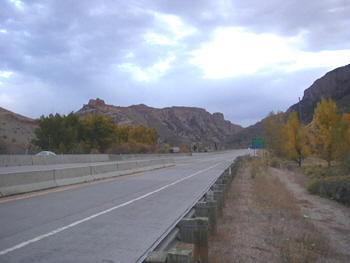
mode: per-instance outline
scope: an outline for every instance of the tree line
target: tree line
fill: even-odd
[[[39,125],[35,132],[36,138],[30,142],[42,149],[51,150],[60,153],[145,153],[154,151],[157,145],[157,133],[156,129],[146,127],[142,125],[138,126],[118,126],[109,115],[94,114],[90,114],[86,117],[80,117],[72,112],[69,115],[51,114],[47,117],[43,116],[36,120]]]
[[[337,114],[337,107],[334,100],[322,98],[315,108],[313,119],[309,125],[302,125],[298,117],[297,112],[294,111],[288,114],[281,112],[270,112],[269,116],[263,121],[264,125],[265,140],[267,149],[278,157],[284,157],[296,161],[301,166],[302,160],[309,156],[313,156],[324,159],[330,167],[334,161],[337,161],[347,169],[350,170],[350,114],[345,113],[341,114]]]

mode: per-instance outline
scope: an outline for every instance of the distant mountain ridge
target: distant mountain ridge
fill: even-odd
[[[92,99],[79,110],[75,113],[80,116],[86,116],[91,113],[110,115],[118,125],[142,125],[157,129],[160,141],[167,143],[173,143],[176,145],[196,143],[201,143],[209,145],[220,144],[230,135],[244,129],[239,125],[233,124],[229,121],[224,119],[223,113],[215,113],[211,114],[204,109],[192,107],[178,107],[174,106],[160,109],[147,106],[143,104],[124,107],[108,105],[101,99]]]
[[[291,106],[286,112],[296,111],[297,113],[303,124],[307,124],[312,121],[314,110],[321,99],[323,97],[327,99],[331,98],[335,101],[338,108],[338,113],[350,113],[350,63],[348,65],[334,69],[315,81],[310,87],[305,90],[303,98],[297,103]],[[263,136],[263,125],[261,121],[248,127],[232,135],[226,140],[225,145],[231,148],[237,148],[250,147],[251,143],[251,138]],[[301,119],[300,117],[301,112]]]
[[[240,125],[233,124],[229,121],[225,120],[223,113],[215,113],[211,114],[204,109],[192,107],[171,107],[160,109],[149,107],[143,104],[123,107],[108,105],[101,99],[91,100],[75,113],[80,116],[85,116],[90,113],[109,114],[118,125],[143,125],[157,129],[161,141],[165,143],[173,143],[177,145],[185,144],[189,145],[195,142],[212,145],[215,144],[229,148],[243,148],[250,147],[252,137],[259,137],[263,135],[263,128],[262,121],[243,129]],[[295,110],[299,115],[301,111],[302,122],[306,124],[312,120],[314,109],[322,96],[326,98],[331,98],[336,101],[339,113],[350,113],[350,64],[345,66],[334,69],[315,81],[310,87],[305,90],[303,98],[297,103],[290,107],[287,112]],[[20,115],[7,110],[0,107],[0,139],[4,140],[7,144],[15,145],[19,151],[10,153],[24,153],[29,147],[29,141],[35,137],[34,130],[38,125],[35,120]]]

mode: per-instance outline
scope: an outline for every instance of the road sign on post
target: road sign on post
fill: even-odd
[[[264,138],[260,137],[256,137],[258,138],[252,138],[252,148],[255,149],[260,149],[265,147],[265,142]]]

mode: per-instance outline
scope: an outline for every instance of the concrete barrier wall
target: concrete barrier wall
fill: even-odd
[[[139,172],[148,171],[150,169],[152,169],[152,164],[151,160],[142,160],[140,161],[136,161],[137,167]]]
[[[74,163],[92,163],[99,162],[122,161],[148,160],[160,159],[165,158],[163,159],[173,158],[174,154],[142,154],[128,155],[106,154],[67,154],[63,155],[4,155],[0,155],[0,167],[18,166],[41,165],[63,164]]]
[[[164,167],[168,167],[176,165],[174,163],[174,159],[173,158],[169,158],[167,159],[163,159]]]
[[[17,166],[27,166],[32,165],[32,160],[31,156],[27,155],[0,155],[0,167]]]
[[[63,155],[35,155],[31,156],[28,156],[32,158],[32,164],[35,165],[43,165],[60,164],[64,164],[65,162],[65,156]]]
[[[16,173],[0,174],[0,191],[2,196],[6,196],[16,194],[24,193],[39,190],[50,188],[57,187],[55,179],[54,170],[47,170],[43,171],[31,171],[23,173]]]
[[[118,171],[120,175],[123,175],[135,173],[139,171],[137,166],[137,162],[133,161],[134,162],[130,162],[118,163]]]
[[[119,176],[120,174],[118,170],[118,166],[117,163],[111,163],[113,164],[97,165],[91,166],[91,174],[92,176],[95,180],[109,178]]]
[[[165,168],[164,167],[163,159],[154,159],[156,160],[151,160],[153,169]]]
[[[0,155],[0,167],[18,166],[41,165],[61,164],[76,163],[87,163],[102,162],[106,162],[110,161],[108,154],[69,154],[65,155]]]
[[[121,161],[123,160],[122,155],[114,154],[108,154],[108,157],[109,161]]]
[[[121,175],[133,174],[139,172],[148,171],[169,166],[174,165],[174,159],[158,159],[156,160],[144,160],[124,162],[119,163],[115,162],[104,163],[77,167],[36,171],[28,171],[4,174],[0,174],[0,196],[6,196],[23,193],[40,190],[61,186],[69,185],[73,184],[114,177]]]
[[[91,166],[86,166],[82,167],[67,168],[61,169],[55,169],[54,172],[55,176],[55,180],[58,186],[70,185],[72,184],[81,183],[94,180],[91,173]]]

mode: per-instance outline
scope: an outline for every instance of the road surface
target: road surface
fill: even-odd
[[[121,263],[142,262],[150,249],[157,245],[191,207],[200,199],[210,186],[232,162],[237,157],[248,153],[252,150],[237,150],[219,154],[197,154],[187,157],[175,157],[176,166],[142,173],[91,182],[8,197],[0,199],[0,262],[96,262],[116,262]]]

